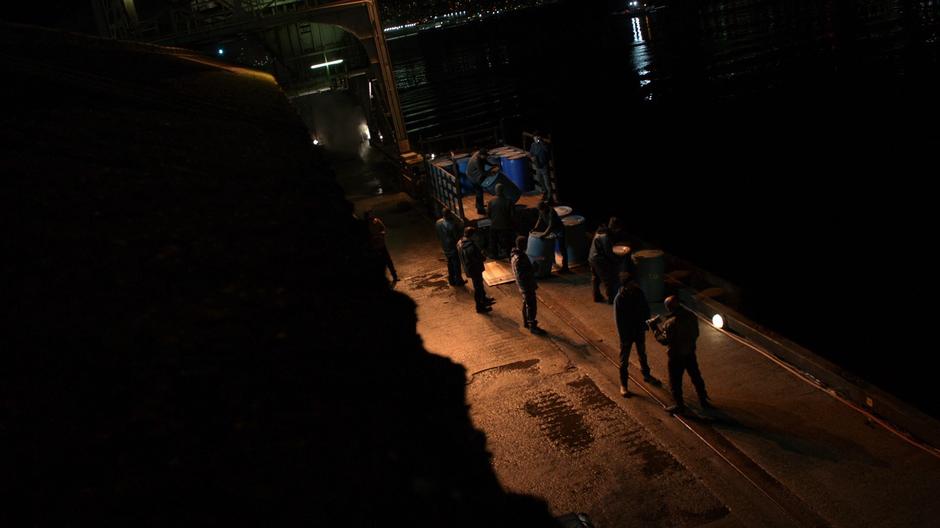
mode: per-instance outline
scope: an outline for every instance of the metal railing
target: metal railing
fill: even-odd
[[[446,207],[458,215],[460,219],[465,220],[459,176],[455,160],[449,158],[425,161],[429,182],[427,190],[431,199],[441,208]]]

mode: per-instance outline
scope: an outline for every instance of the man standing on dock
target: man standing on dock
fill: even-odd
[[[495,186],[496,197],[488,203],[487,213],[491,221],[490,254],[495,258],[503,258],[508,256],[512,248],[513,232],[512,216],[514,205],[512,201],[505,197],[503,183]]]
[[[484,288],[483,275],[485,257],[473,239],[476,232],[476,228],[469,226],[464,229],[464,236],[459,242],[457,246],[459,257],[463,265],[464,271],[470,278],[472,282],[474,290],[474,296],[477,313],[487,313],[493,309],[489,306],[495,302],[495,300],[486,296]]]
[[[367,210],[362,217],[368,228],[372,247],[378,254],[391,274],[393,282],[397,282],[399,279],[386,245],[386,227],[382,221],[374,215],[372,210]]]
[[[537,318],[537,302],[536,293],[537,285],[534,268],[526,252],[527,238],[519,236],[511,253],[511,265],[516,282],[522,296],[522,311],[524,326],[529,329],[532,334],[541,335],[546,332],[538,326]]]
[[[460,260],[458,254],[457,247],[461,232],[460,222],[455,216],[450,209],[445,207],[442,212],[442,218],[437,221],[435,227],[447,262],[448,272],[448,281],[451,286],[458,286],[467,283],[462,277]]]
[[[552,192],[549,171],[549,164],[550,158],[547,145],[544,142],[539,131],[533,133],[533,141],[528,154],[532,162],[535,173],[535,177],[543,192],[543,200],[552,203]]]
[[[600,291],[600,284],[604,284],[607,296],[606,303],[612,304],[617,291],[615,283],[616,271],[616,259],[608,233],[608,227],[602,224],[598,227],[590,247],[588,260],[592,273],[592,281],[593,297],[595,302],[604,302],[605,298]]]
[[[650,317],[650,309],[645,295],[633,279],[631,274],[624,272],[620,274],[621,286],[614,301],[615,318],[620,342],[620,362],[619,366],[620,386],[620,393],[625,398],[631,396],[628,387],[628,363],[632,347],[636,346],[644,382],[656,382],[652,376],[646,353],[645,342],[647,326],[646,322]]]
[[[659,342],[667,347],[669,381],[675,404],[667,407],[666,412],[683,414],[687,410],[684,403],[682,386],[683,374],[687,371],[699,397],[702,407],[706,409],[713,408],[707,395],[705,384],[699,369],[696,356],[696,342],[699,335],[698,322],[694,314],[682,307],[677,296],[670,296],[665,301],[665,306],[669,313],[664,319],[657,319],[652,326],[655,338]]]

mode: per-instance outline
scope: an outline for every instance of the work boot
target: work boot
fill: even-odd
[[[684,405],[672,405],[665,408],[665,411],[671,414],[681,414],[679,415],[685,414],[687,410]]]
[[[620,393],[623,398],[628,398],[632,396],[632,394],[628,389],[626,386],[621,385],[620,388]]]
[[[487,305],[491,305],[496,303],[496,301],[494,298],[490,297],[485,297],[484,301]]]
[[[707,396],[700,398],[700,404],[703,409],[712,410],[710,409],[715,409],[715,407]]]
[[[601,303],[606,302],[604,298],[602,296],[596,295],[594,297],[594,302],[596,302]]]
[[[645,373],[647,374],[643,374],[643,380],[647,383],[656,386],[661,386],[662,382],[658,379],[653,376],[649,373]]]
[[[491,312],[492,308],[489,306],[479,306],[476,308],[476,312],[481,314]]]
[[[531,333],[537,335],[543,335],[547,332],[541,328],[536,325],[538,324],[530,324],[529,327]]]

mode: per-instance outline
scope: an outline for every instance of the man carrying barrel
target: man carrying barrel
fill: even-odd
[[[548,202],[543,200],[538,205],[539,216],[531,234],[536,237],[544,239],[550,234],[554,234],[562,259],[561,273],[571,273],[568,264],[567,246],[565,236],[564,225],[560,217],[553,207],[550,206]]]

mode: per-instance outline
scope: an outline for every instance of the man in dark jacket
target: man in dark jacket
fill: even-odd
[[[523,298],[522,311],[524,326],[529,329],[531,333],[539,335],[545,333],[537,324],[537,304],[536,293],[537,285],[534,268],[529,258],[525,252],[527,243],[527,239],[521,236],[516,238],[516,244],[511,253],[511,265],[517,285]]]
[[[712,408],[706,392],[705,384],[700,372],[696,356],[696,341],[699,335],[698,322],[694,314],[682,307],[676,296],[670,296],[664,302],[669,313],[665,318],[657,320],[653,327],[654,337],[667,348],[669,380],[675,404],[665,409],[671,413],[684,413],[686,409],[683,398],[682,380],[684,372],[688,371],[689,375],[703,408]]]
[[[502,184],[495,185],[496,198],[489,202],[487,209],[488,215],[491,221],[490,244],[491,256],[498,258],[503,258],[509,255],[512,248],[513,233],[512,216],[514,206],[513,202],[504,196],[504,188]]]
[[[588,260],[592,273],[592,279],[593,297],[595,302],[604,302],[605,298],[600,291],[600,284],[604,284],[607,295],[606,303],[612,304],[617,291],[616,279],[617,267],[617,258],[613,252],[613,248],[605,225],[599,225],[590,247]]]
[[[539,216],[531,234],[540,238],[545,238],[550,234],[554,234],[562,259],[561,273],[571,273],[568,264],[567,246],[565,235],[564,224],[554,208],[550,206],[548,202],[543,200],[538,205]]]
[[[482,186],[483,182],[489,174],[492,167],[487,167],[489,163],[486,149],[480,148],[476,148],[469,161],[466,169],[467,177],[474,187],[476,196],[475,203],[476,210],[478,214],[483,215],[487,213],[484,207],[484,191]]]
[[[543,194],[543,200],[547,202],[552,202],[552,192],[549,174],[549,150],[540,133],[536,131],[533,136],[533,141],[528,154],[535,172],[535,178],[542,190]]]
[[[477,313],[486,313],[492,310],[490,306],[495,300],[486,296],[484,288],[483,276],[485,257],[473,239],[476,232],[476,228],[469,226],[464,229],[464,236],[459,242],[457,246],[459,257],[463,265],[464,272],[469,276],[473,284],[476,309]]]
[[[442,218],[437,221],[435,227],[439,239],[447,262],[448,272],[448,281],[450,285],[455,286],[463,285],[467,282],[462,278],[460,261],[457,250],[457,245],[462,231],[459,220],[455,217],[449,208],[444,208],[442,212]]]
[[[364,212],[363,219],[368,229],[372,248],[376,251],[391,274],[393,282],[398,282],[398,275],[387,248],[386,241],[386,234],[387,232],[385,224],[379,218],[374,215],[371,209]]]
[[[619,367],[620,383],[620,392],[623,397],[629,397],[630,393],[628,389],[628,362],[632,347],[635,343],[643,377],[645,382],[655,382],[648,363],[645,345],[645,341],[647,326],[646,322],[650,317],[650,310],[645,295],[629,273],[620,273],[621,286],[614,302],[615,317],[620,341],[620,363]]]

